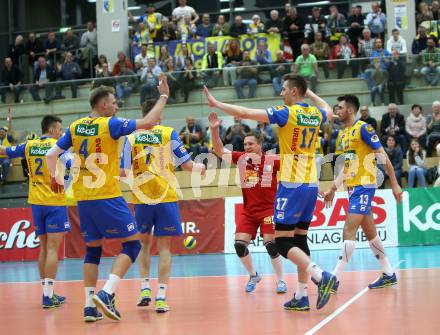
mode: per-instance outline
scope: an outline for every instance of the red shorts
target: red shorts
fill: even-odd
[[[275,234],[275,227],[273,219],[273,215],[269,215],[261,217],[252,217],[244,212],[243,211],[240,215],[236,224],[236,229],[235,233],[247,233],[252,235],[252,241],[256,238],[258,228],[260,228],[260,236],[263,236],[265,234]]]

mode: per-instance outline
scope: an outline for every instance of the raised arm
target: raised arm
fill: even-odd
[[[329,104],[309,89],[308,89],[305,95],[305,97],[310,99],[314,105],[322,109],[326,112],[327,119],[328,121],[332,120],[333,116],[333,110]]]
[[[12,136],[13,131],[12,124],[12,108],[10,105],[8,108],[7,119],[8,123],[8,127],[7,136]]]
[[[219,157],[226,160],[226,161],[231,162],[232,160],[231,151],[225,148],[221,140],[219,135],[219,131],[220,121],[216,113],[212,112],[213,113],[210,113],[208,117],[212,140],[214,153]]]

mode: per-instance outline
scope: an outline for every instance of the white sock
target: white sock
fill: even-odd
[[[341,254],[333,272],[333,274],[337,277],[340,272],[343,272],[351,257],[355,249],[355,241],[351,240],[345,240],[343,246],[341,250]]]
[[[41,284],[44,297],[45,296],[47,296],[46,287],[45,289],[46,285],[45,287],[45,281],[43,277],[41,280]]]
[[[167,284],[159,283],[158,288],[158,290],[157,294],[156,299],[164,299],[166,298]]]
[[[392,275],[394,272],[388,259],[385,253],[384,247],[383,244],[378,235],[375,235],[377,236],[373,239],[369,241],[370,248],[372,251],[374,255],[379,262],[381,266],[384,273],[388,275]]]
[[[251,276],[255,276],[256,274],[256,272],[253,266],[252,258],[250,253],[244,257],[241,257],[240,260],[243,265],[246,269],[249,275]]]
[[[320,267],[316,264],[312,262],[308,265],[306,272],[307,271],[316,282],[320,282],[322,279],[322,274],[323,270],[319,268]]]
[[[96,306],[92,299],[94,294],[95,294],[95,288],[93,287],[85,287],[85,307],[96,307]]]
[[[295,298],[298,300],[305,296],[307,296],[307,283],[302,283],[298,281],[297,284],[297,289],[295,293]]]
[[[271,258],[271,262],[273,267],[276,274],[277,280],[283,280],[283,263],[282,256],[279,255],[279,256],[275,258]]]
[[[141,280],[141,290],[147,289],[151,289],[150,286],[149,278],[145,278]]]
[[[46,293],[45,295],[50,298],[54,297],[53,296],[54,288],[55,281],[54,280],[49,278],[46,278],[44,279],[45,283],[45,287]]]
[[[114,274],[110,274],[108,279],[103,288],[104,291],[109,294],[113,294],[115,291],[119,282],[121,279],[120,277]]]

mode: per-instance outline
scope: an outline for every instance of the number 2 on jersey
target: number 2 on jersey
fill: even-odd
[[[37,165],[36,169],[35,170],[35,175],[43,175],[42,171],[41,170],[43,163],[43,159],[41,158],[37,158],[36,157],[35,162]]]
[[[316,128],[304,128],[302,132],[302,141],[301,148],[306,148],[306,144],[307,138],[308,133],[311,133],[311,136],[307,146],[307,148],[310,148],[313,142],[314,136],[316,132]]]

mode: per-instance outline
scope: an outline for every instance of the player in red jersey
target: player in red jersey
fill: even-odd
[[[254,291],[257,283],[261,280],[261,276],[254,270],[252,259],[248,249],[249,242],[256,238],[258,227],[262,237],[277,277],[276,288],[276,293],[287,293],[287,286],[283,278],[282,258],[276,249],[274,238],[274,224],[273,220],[274,204],[277,188],[277,173],[280,167],[278,155],[266,155],[262,150],[262,138],[252,133],[244,137],[244,146],[245,152],[230,151],[223,146],[218,130],[220,123],[216,113],[210,113],[209,118],[214,152],[219,157],[229,162],[236,164],[239,170],[244,206],[243,211],[237,223],[234,246],[237,254],[250,276],[249,281],[246,286],[246,292]]]

